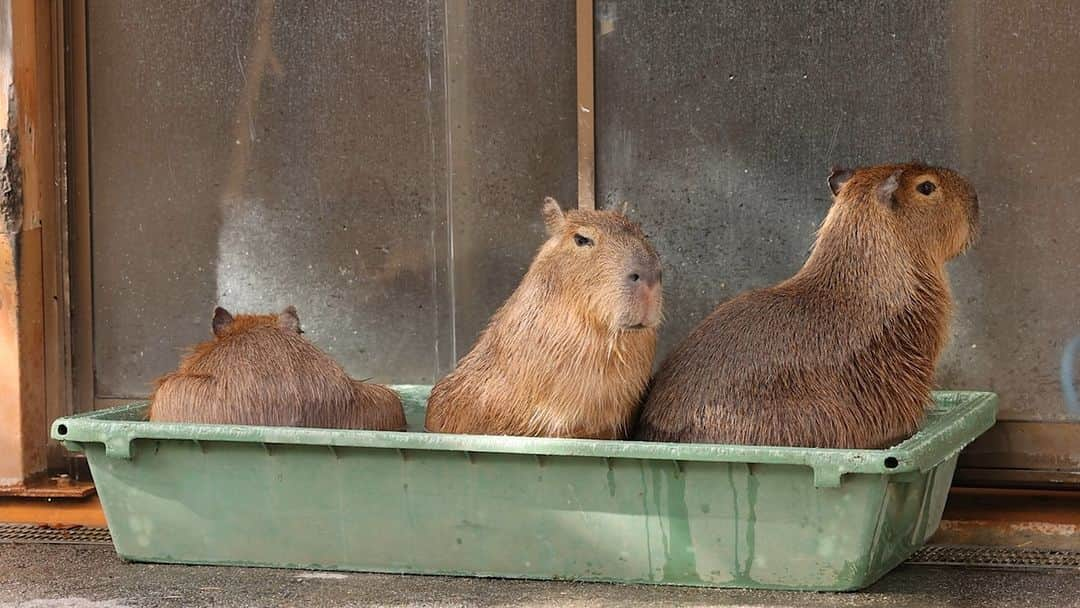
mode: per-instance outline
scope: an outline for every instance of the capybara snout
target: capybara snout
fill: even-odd
[[[627,301],[622,310],[622,315],[619,320],[619,324],[622,328],[629,329],[655,328],[660,324],[662,317],[662,300],[661,273],[658,261],[652,264],[639,266],[627,278]]]
[[[654,328],[660,323],[662,304],[662,271],[659,256],[638,225],[619,212],[578,210],[562,211],[554,200],[549,198],[545,201],[544,216],[550,238],[537,256],[536,264],[551,275],[546,279],[556,281],[575,294],[590,319],[599,326],[624,329]]]

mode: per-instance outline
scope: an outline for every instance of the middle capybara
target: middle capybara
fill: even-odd
[[[799,272],[779,285],[744,293],[717,307],[666,359],[653,381],[634,436],[642,440],[842,448],[886,448],[911,435],[921,425],[930,396],[937,358],[946,340],[951,304],[945,263],[968,248],[977,231],[978,203],[975,190],[964,178],[951,170],[914,163],[834,171],[828,182],[836,199],[821,227],[811,255]]]
[[[430,432],[584,438],[621,439],[628,435],[651,370],[662,306],[661,267],[659,258],[638,225],[615,211],[572,210],[564,213],[556,201],[548,197],[542,210],[549,237],[539,250],[522,282],[495,314],[471,351],[459,361],[457,368],[433,387],[427,406],[426,428]]]
[[[303,337],[296,309],[290,306],[278,315],[232,315],[223,308],[216,308],[212,324],[214,339],[197,345],[182,359],[179,369],[160,378],[151,399],[150,421],[380,430],[406,430],[406,421],[400,400],[395,392],[385,387],[352,379],[338,363]]]

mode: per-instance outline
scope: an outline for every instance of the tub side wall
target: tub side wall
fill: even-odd
[[[890,532],[878,542],[897,544],[888,556],[910,551],[910,536],[893,531],[916,524],[893,521],[922,505],[915,487],[887,498],[881,475],[850,475],[839,488],[814,488],[811,468],[800,466],[525,455],[313,446],[136,439],[130,460],[106,457],[100,444],[86,448],[119,554],[137,561],[239,564],[350,570],[617,581],[689,585],[821,589],[852,588],[868,578],[875,562],[867,558],[878,527]],[[883,514],[877,507],[890,498],[901,505]]]

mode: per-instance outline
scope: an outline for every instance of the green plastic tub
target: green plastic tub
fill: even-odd
[[[70,449],[86,453],[118,554],[133,561],[287,567],[292,568],[814,590],[851,590],[868,585],[911,555],[938,527],[960,449],[994,424],[997,399],[992,393],[941,392],[922,432],[889,450],[841,450],[631,442],[160,423],[145,422],[146,402],[56,420],[51,434]],[[428,387],[400,386],[411,428],[421,430]]]

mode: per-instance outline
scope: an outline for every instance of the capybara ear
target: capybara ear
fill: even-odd
[[[553,197],[544,197],[543,216],[547,229],[549,235],[553,236],[561,232],[565,221],[565,216],[558,202]]]
[[[841,186],[853,176],[854,172],[853,170],[835,167],[831,171],[828,180],[829,186],[831,191],[834,196],[838,195]]]
[[[895,208],[897,204],[894,196],[899,186],[899,179],[903,171],[901,170],[896,170],[880,184],[876,188],[875,192],[878,202],[891,208]]]
[[[225,309],[221,307],[216,307],[214,311],[214,315],[212,323],[212,327],[214,335],[220,337],[226,328],[231,325],[234,319],[232,315]]]
[[[304,333],[301,328],[297,310],[294,305],[288,305],[278,316],[279,325],[282,329],[300,334]]]

